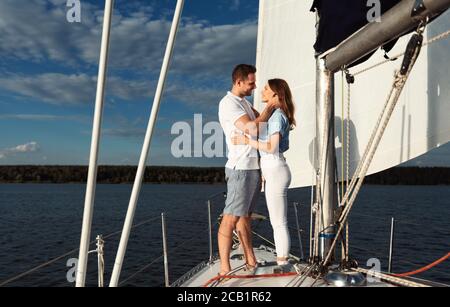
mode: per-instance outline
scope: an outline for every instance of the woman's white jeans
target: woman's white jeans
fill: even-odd
[[[288,207],[287,194],[291,181],[291,173],[288,165],[284,157],[280,156],[268,155],[261,158],[261,167],[262,173],[265,179],[265,194],[271,223],[273,228],[275,245],[278,258],[285,258],[289,257],[291,241],[288,227],[287,214]]]

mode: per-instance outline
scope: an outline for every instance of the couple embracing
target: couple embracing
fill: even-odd
[[[247,269],[254,270],[257,265],[257,260],[254,254],[252,242],[251,216],[254,211],[263,179],[266,201],[273,230],[277,256],[277,261],[279,265],[287,264],[290,250],[290,239],[287,220],[287,193],[291,180],[291,173],[283,154],[289,149],[289,135],[291,130],[296,124],[294,116],[295,110],[290,89],[286,81],[279,79],[269,80],[262,91],[262,101],[267,105],[260,115],[244,97],[251,96],[256,87],[256,67],[249,65],[241,64],[234,69],[232,77],[233,81],[233,89],[221,100],[219,108],[219,120],[225,134],[229,153],[226,168],[226,178],[228,192],[222,221],[219,229],[218,238],[221,267],[220,275],[226,275],[231,271],[230,256],[233,240],[233,231],[237,231],[245,256]]]

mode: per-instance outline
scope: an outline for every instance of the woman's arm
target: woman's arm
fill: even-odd
[[[261,151],[271,154],[278,153],[279,151],[280,137],[280,133],[274,133],[270,138],[268,142],[262,142],[255,140],[251,139],[245,135],[236,135],[232,137],[232,143],[235,145],[249,145],[254,148]]]

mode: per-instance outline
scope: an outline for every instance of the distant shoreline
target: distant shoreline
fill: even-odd
[[[0,183],[64,184],[85,183],[87,178],[88,166],[0,166]],[[168,167],[153,166],[146,169],[144,182],[156,184],[225,184],[224,167],[218,167],[203,168],[199,167]],[[450,168],[437,168],[397,167],[366,177],[365,184],[388,185],[450,185]],[[98,183],[103,184],[130,184],[134,182],[137,167],[129,166],[100,166],[98,172]]]

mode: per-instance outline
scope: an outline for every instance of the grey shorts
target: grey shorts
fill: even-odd
[[[227,193],[227,197],[224,212],[225,215],[229,215],[237,217],[245,217],[250,215],[255,210],[261,186],[261,174],[260,170],[233,170],[226,168]]]

